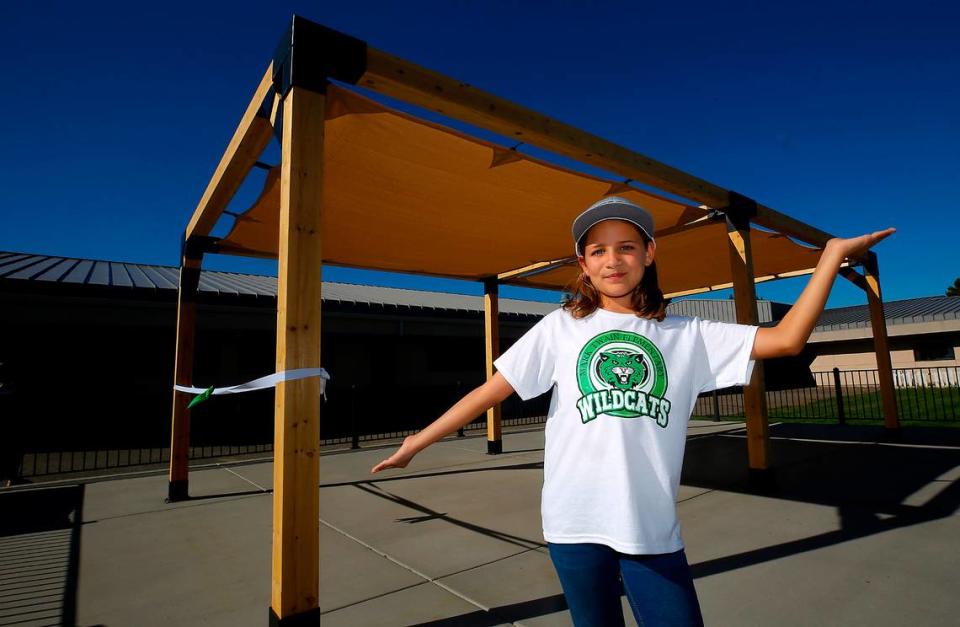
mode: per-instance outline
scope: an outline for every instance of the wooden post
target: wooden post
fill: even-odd
[[[202,253],[188,254],[189,246],[185,243],[182,255],[179,281],[174,374],[174,384],[191,386],[193,374],[195,326],[196,318],[196,304],[202,260]],[[186,409],[191,398],[188,394],[174,390],[173,394],[168,494],[167,501],[172,502],[189,499],[188,478],[190,435],[190,410]]]
[[[756,325],[758,321],[751,246],[749,217],[740,211],[732,211],[728,214],[728,231],[729,253],[737,319],[737,323]],[[766,472],[769,467],[769,444],[768,421],[762,362],[756,362],[750,381],[744,390],[744,410],[746,420],[749,470],[752,480],[760,480],[763,484],[769,477]]]
[[[487,381],[494,376],[493,361],[499,357],[498,291],[498,280],[495,276],[484,280],[484,312],[485,334],[486,372]],[[487,410],[487,434],[488,454],[502,454],[501,403],[497,404]]]
[[[293,85],[284,98],[283,118],[279,244],[276,368],[278,372],[320,366],[321,278],[321,203],[322,199],[325,95]],[[277,383],[275,397],[274,473],[271,625],[319,624],[319,461],[320,379],[312,378]]]
[[[878,369],[878,375],[885,427],[889,429],[899,429],[898,409],[896,402],[885,318],[879,279],[879,271],[877,257],[873,251],[869,251],[867,261],[863,264],[866,283],[866,289]]]

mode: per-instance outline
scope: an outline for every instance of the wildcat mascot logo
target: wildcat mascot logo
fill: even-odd
[[[602,414],[624,418],[648,417],[654,419],[660,427],[666,428],[671,404],[664,396],[667,389],[667,374],[662,355],[657,347],[645,337],[635,333],[624,331],[608,331],[593,337],[582,349],[577,360],[577,380],[582,396],[577,402],[583,424]]]

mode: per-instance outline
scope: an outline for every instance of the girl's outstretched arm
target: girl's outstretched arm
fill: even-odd
[[[491,407],[507,398],[514,390],[498,371],[487,381],[467,394],[436,420],[418,433],[405,438],[400,448],[391,456],[373,467],[371,473],[390,468],[404,468],[418,452],[468,423]]]
[[[834,238],[828,241],[813,274],[796,302],[775,327],[762,327],[758,329],[751,357],[755,359],[771,358],[798,354],[803,348],[823,310],[829,293],[841,264],[846,258],[858,256],[880,241],[895,232],[894,227],[848,239]]]

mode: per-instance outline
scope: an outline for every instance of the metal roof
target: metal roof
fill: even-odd
[[[153,290],[175,292],[178,282],[178,267],[61,257],[0,251],[0,281],[15,280]],[[323,282],[322,301],[388,306],[477,312],[483,310],[482,296],[478,296],[345,283]],[[883,303],[888,325],[934,321],[960,318],[960,297],[932,296]],[[210,295],[236,295],[275,299],[276,277],[214,271],[201,271],[200,292]],[[731,322],[736,320],[733,300],[705,299],[673,300],[667,313]],[[867,305],[826,309],[818,321],[815,331],[870,327]],[[542,316],[557,308],[558,304],[503,298],[499,302],[501,312],[508,314]],[[761,299],[758,303],[759,322],[769,324],[780,318],[788,306]]]
[[[17,280],[50,283],[128,288],[175,293],[178,283],[179,268],[175,267],[6,252],[0,252],[0,281]],[[483,311],[483,297],[478,296],[333,282],[322,282],[322,301],[441,310]],[[275,299],[277,291],[277,277],[204,270],[201,274],[199,289],[201,293],[209,295],[228,295]],[[558,304],[503,298],[499,302],[500,312],[506,314],[542,316],[557,308]]]
[[[960,319],[960,296],[930,296],[896,301],[884,301],[884,313],[887,325],[918,323]],[[868,305],[834,308],[825,310],[819,319],[816,327],[816,331],[828,331],[853,328],[870,328],[870,317]]]
[[[0,252],[0,279],[131,288],[173,292],[177,289],[179,268],[175,267],[16,253]],[[324,282],[321,290],[323,302],[359,303],[373,305],[479,312],[484,309],[481,296],[332,282]],[[276,299],[277,277],[205,270],[201,272],[200,291],[209,295],[240,295]],[[732,322],[736,320],[733,301],[698,299],[676,300],[668,306],[668,314],[685,315]],[[499,304],[501,313],[542,316],[557,308],[558,304],[502,298]],[[758,301],[760,322],[772,320],[771,301]]]
[[[690,298],[683,300],[673,299],[667,308],[667,313],[671,315],[696,316],[704,319],[728,322],[736,322],[735,302],[731,300]],[[788,309],[786,305],[766,300],[758,300],[757,303],[759,324],[770,322],[782,317],[781,309]]]

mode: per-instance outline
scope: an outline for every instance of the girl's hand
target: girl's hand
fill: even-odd
[[[406,437],[398,450],[393,455],[379,463],[371,469],[371,473],[376,473],[382,470],[390,468],[405,468],[417,453],[413,444],[414,436],[411,435]]]
[[[858,257],[864,253],[870,248],[896,231],[893,227],[852,238],[832,238],[825,245],[824,252],[838,255],[841,259]]]

